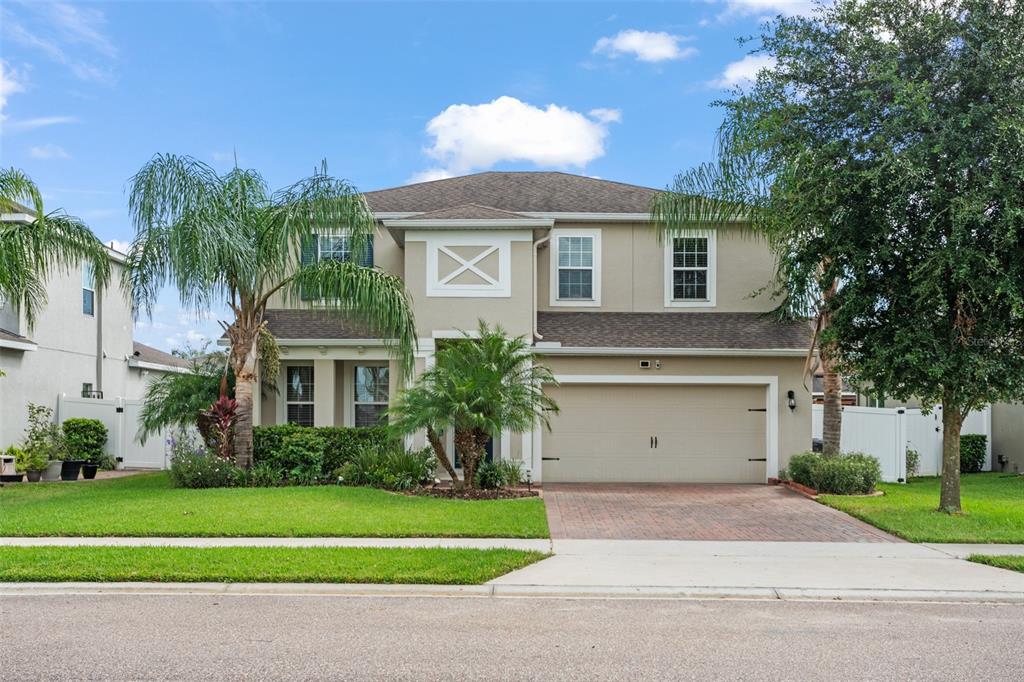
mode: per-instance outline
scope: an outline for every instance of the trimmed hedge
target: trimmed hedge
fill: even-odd
[[[391,441],[388,431],[385,427],[306,427],[290,424],[254,427],[254,449],[253,456],[254,464],[268,463],[285,468],[278,460],[283,450],[285,438],[296,433],[315,433],[325,441],[322,463],[322,476],[329,476],[340,467],[349,462],[359,453],[370,448],[385,448]]]
[[[72,460],[81,460],[93,464],[102,464],[105,457],[105,446],[108,439],[108,431],[106,427],[100,420],[83,418],[70,418],[63,422],[62,427],[68,458]]]
[[[795,482],[814,489],[821,493],[847,495],[872,493],[881,477],[881,468],[876,458],[862,453],[847,453],[840,455],[827,457],[819,453],[807,452],[791,456],[787,471],[790,479]]]
[[[961,435],[960,442],[960,467],[961,473],[976,473],[981,472],[985,463],[987,451],[987,436],[980,434],[967,434]]]

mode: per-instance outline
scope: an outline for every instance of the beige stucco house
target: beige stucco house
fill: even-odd
[[[372,250],[372,265],[403,277],[413,300],[418,332],[417,369],[431,366],[436,342],[475,329],[479,318],[531,339],[536,359],[550,366],[560,383],[548,389],[561,407],[550,432],[504,433],[493,440],[493,455],[521,460],[534,481],[639,481],[762,482],[777,475],[792,454],[809,448],[811,409],[802,374],[810,335],[806,324],[776,324],[762,314],[772,309],[773,259],[766,245],[741,228],[708,230],[662,243],[648,220],[654,189],[556,172],[488,172],[366,193],[378,222]],[[278,394],[263,396],[256,408],[258,422],[356,426],[376,423],[399,390],[397,370],[384,343],[349,323],[308,310],[286,309],[280,300],[266,318],[283,351]],[[316,258],[345,258],[348,254],[344,233],[318,235]]]
[[[31,330],[15,302],[0,299],[0,368],[6,376],[0,377],[0,448],[20,442],[27,424],[27,404],[32,403],[48,406],[57,413],[60,396],[99,400],[117,398],[135,400],[142,398],[150,377],[158,373],[187,371],[188,362],[133,340],[134,321],[131,306],[119,284],[125,261],[124,255],[108,248],[113,274],[112,285],[103,290],[97,290],[87,263],[53,275],[46,283],[47,302]],[[4,214],[0,220],[30,222],[34,219],[30,211],[20,214]]]

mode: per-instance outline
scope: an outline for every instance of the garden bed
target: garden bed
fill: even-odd
[[[478,500],[500,500],[539,497],[538,491],[519,488],[493,489],[486,489],[476,488],[470,489],[438,486],[429,488],[419,488],[407,491],[408,495],[435,497],[449,499]]]

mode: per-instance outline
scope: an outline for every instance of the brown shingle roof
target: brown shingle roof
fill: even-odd
[[[380,337],[362,325],[355,323],[336,314],[311,310],[272,309],[266,311],[264,316],[269,330],[277,339],[283,341],[291,339],[374,339]]]
[[[647,213],[652,199],[659,191],[649,188],[559,172],[487,172],[368,192],[364,195],[374,212],[425,212],[472,204],[513,212]]]
[[[0,329],[0,339],[10,341],[25,343],[35,343],[28,338],[15,333]]]
[[[133,340],[133,354],[136,359],[143,362],[165,365],[184,368],[189,368],[191,365],[189,361],[158,349]]]
[[[431,220],[454,219],[527,219],[528,217],[521,214],[476,204],[466,204],[458,206],[422,213],[406,219],[410,220]]]
[[[803,322],[777,323],[758,313],[613,313],[591,312],[538,312],[538,331],[543,337],[543,342],[560,342],[563,347],[732,349],[776,350],[781,349],[806,349],[810,341],[810,326]]]

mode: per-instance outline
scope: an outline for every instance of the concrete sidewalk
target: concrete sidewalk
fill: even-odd
[[[687,593],[711,592],[722,596],[773,593],[780,597],[866,595],[870,598],[961,598],[966,595],[1012,601],[1024,600],[1024,574],[968,562],[956,557],[974,553],[996,552],[1024,554],[1024,547],[990,545],[949,547],[917,545],[909,543],[841,543],[555,540],[553,557],[493,580],[492,585],[523,590],[572,586],[572,590],[597,592],[676,591]]]

